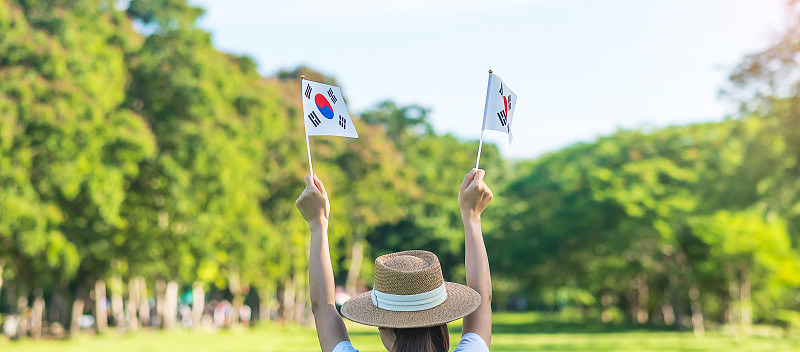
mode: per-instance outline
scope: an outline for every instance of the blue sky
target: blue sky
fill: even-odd
[[[388,98],[401,104],[419,104],[432,109],[431,121],[438,132],[449,132],[466,139],[479,138],[488,70],[492,69],[519,95],[514,121],[514,140],[511,147],[502,133],[487,131],[485,142],[497,144],[506,157],[530,158],[624,128],[648,128],[705,121],[719,121],[734,110],[735,104],[718,99],[718,90],[726,84],[727,75],[743,55],[766,47],[779,36],[786,23],[785,0],[563,0],[487,1],[414,0],[394,1],[356,0],[322,1],[190,0],[207,11],[198,24],[212,33],[215,46],[223,51],[252,56],[264,75],[303,64],[337,77],[352,113],[357,114]]]

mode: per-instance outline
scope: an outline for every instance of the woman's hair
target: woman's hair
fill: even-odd
[[[435,326],[420,328],[408,328],[394,329],[395,335],[395,342],[390,352],[447,352],[449,349],[449,334],[447,324],[443,324]]]

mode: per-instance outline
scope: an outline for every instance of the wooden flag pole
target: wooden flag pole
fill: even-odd
[[[491,77],[493,72],[490,68],[489,73],[489,79],[488,79],[486,96],[482,126],[481,135],[479,145],[478,152],[475,169],[478,169],[479,165],[482,147],[482,143],[485,129],[485,122],[486,112],[488,108],[488,102],[489,94],[491,86]]]
[[[308,158],[310,171],[310,176],[314,177],[313,166],[311,157],[310,146],[309,137],[305,128],[305,122],[303,123],[304,127],[305,135],[307,151]],[[301,91],[302,89],[302,82],[305,78],[305,76],[301,74]]]
[[[481,134],[478,151],[477,159],[475,169],[478,169],[479,165],[480,158],[481,154],[482,144],[484,132],[485,130],[482,129]]]
[[[310,147],[309,138],[306,132],[306,141],[308,157],[309,164],[310,170],[310,174],[313,178],[314,173],[313,171],[313,167],[311,158]]]

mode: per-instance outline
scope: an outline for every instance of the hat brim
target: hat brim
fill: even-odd
[[[481,298],[477,292],[468,286],[450,282],[445,282],[447,297],[445,301],[436,307],[420,311],[401,312],[382,309],[377,307],[373,304],[370,291],[362,293],[345,302],[341,309],[342,315],[350,320],[365,325],[389,328],[405,328],[428,327],[444,324],[462,318],[476,310],[480,304]]]

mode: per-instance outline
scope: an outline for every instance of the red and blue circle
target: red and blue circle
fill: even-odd
[[[327,99],[321,94],[316,94],[315,99],[315,103],[318,109],[322,115],[328,119],[333,119],[334,113],[331,105]]]

